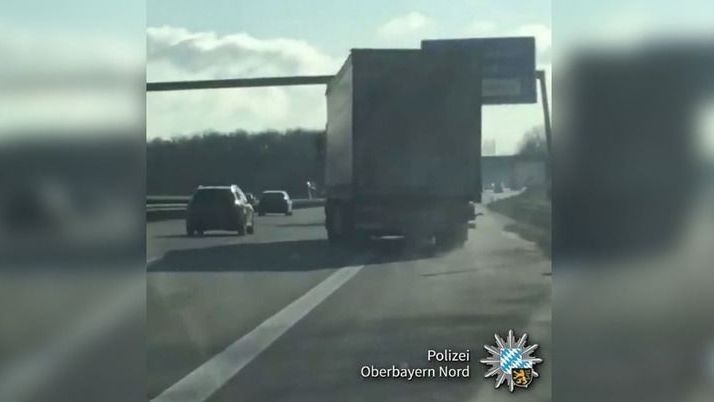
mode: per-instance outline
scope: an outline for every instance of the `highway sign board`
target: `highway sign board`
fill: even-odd
[[[480,57],[481,61],[482,87],[482,104],[514,104],[533,103],[537,102],[536,89],[535,48],[535,39],[531,37],[504,37],[502,38],[480,38],[433,40],[423,40],[420,47],[427,51],[457,51],[472,52]]]

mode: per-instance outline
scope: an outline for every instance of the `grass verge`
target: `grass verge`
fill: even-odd
[[[507,225],[504,229],[517,234],[521,237],[525,239],[536,243],[541,250],[547,255],[551,256],[551,204],[550,200],[547,196],[545,189],[539,188],[528,189],[520,194],[512,197],[496,201],[488,204],[488,209],[506,216],[514,220],[514,222]]]

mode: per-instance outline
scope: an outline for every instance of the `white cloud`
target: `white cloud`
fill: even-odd
[[[549,26],[542,24],[527,24],[519,27],[515,30],[515,35],[520,36],[531,36],[535,37],[537,51],[541,53],[544,52],[549,51],[552,45],[552,34],[551,29]]]
[[[152,81],[254,77],[298,75],[311,75],[334,74],[343,60],[329,56],[304,41],[286,38],[259,39],[244,32],[222,36],[209,32],[192,32],[182,28],[164,26],[147,30],[147,80]],[[323,128],[325,123],[324,86],[309,87],[279,87],[152,93],[147,98],[147,137],[167,137],[172,135],[195,133],[213,129],[224,131],[239,129],[253,130],[274,129],[280,130],[297,127]]]
[[[385,23],[378,28],[378,33],[383,36],[393,37],[398,36],[403,36],[421,32],[433,25],[432,19],[418,12],[411,12],[407,14],[395,17]]]
[[[186,79],[191,78],[248,77],[282,75],[333,74],[339,67],[338,61],[305,42],[300,40],[283,38],[260,39],[244,33],[219,36],[212,32],[191,32],[185,29],[165,26],[147,29],[147,75],[150,80],[162,80],[176,78]]]
[[[147,77],[149,81],[302,74],[330,74],[335,72],[343,61],[343,57],[332,57],[303,41],[291,39],[260,39],[245,33],[221,36],[211,33],[191,32],[181,28],[164,27],[148,29],[148,52]],[[210,129],[229,131],[240,128],[249,130],[284,129],[298,127],[323,128],[326,120],[324,86],[309,87],[282,87],[151,93],[147,96],[147,134],[150,138],[201,132]],[[484,109],[483,137],[497,139],[498,153],[509,153],[514,151],[524,132],[533,126],[542,124],[542,112],[539,105],[488,107]],[[494,27],[493,35],[513,36],[516,27],[500,32],[500,27]]]

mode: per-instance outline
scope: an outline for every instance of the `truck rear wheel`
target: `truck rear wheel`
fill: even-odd
[[[328,200],[325,207],[326,221],[326,229],[328,238],[328,242],[332,245],[347,245],[352,240],[354,229],[352,223],[350,212],[345,203],[332,200]]]
[[[468,238],[468,224],[461,224],[456,227],[442,231],[436,234],[435,238],[437,247],[441,249],[450,249],[463,247]]]

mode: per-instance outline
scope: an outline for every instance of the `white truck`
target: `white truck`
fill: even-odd
[[[480,163],[481,155],[481,86],[479,57],[474,53],[402,49],[354,49],[340,70],[327,86],[326,205],[326,228],[330,243],[344,244],[372,235],[396,234],[416,238],[435,237],[437,244],[456,246],[467,241],[469,220],[474,218],[473,201],[480,201],[481,187]]]

